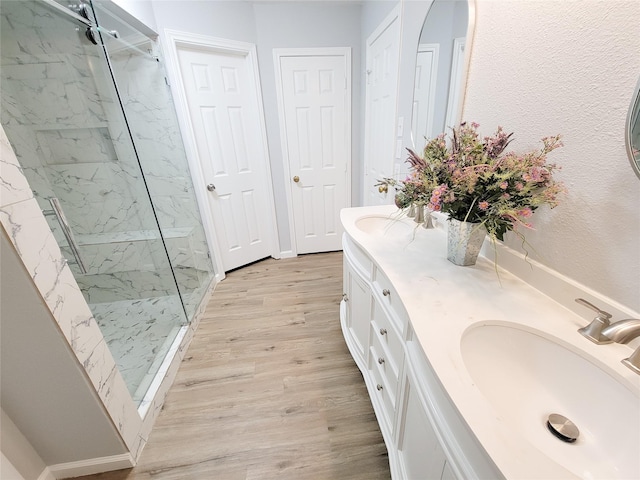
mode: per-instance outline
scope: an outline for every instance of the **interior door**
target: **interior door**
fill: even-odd
[[[365,119],[365,169],[363,190],[365,205],[375,205],[387,203],[393,199],[393,195],[386,196],[380,193],[374,185],[380,178],[392,176],[395,152],[397,96],[399,56],[400,28],[399,10],[396,8],[367,39],[366,60],[367,65]]]
[[[292,213],[296,251],[302,253],[341,250],[342,227],[339,218],[339,210],[350,205],[349,169],[351,149],[350,144],[351,119],[350,108],[350,56],[345,53],[335,55],[276,55],[280,74],[279,90],[283,138],[283,145],[289,168],[290,208]]]
[[[197,149],[208,190],[216,240],[222,257],[223,269],[227,271],[263,258],[270,256],[272,251],[273,221],[270,208],[268,156],[266,148],[257,92],[258,88],[250,59],[246,53],[208,49],[194,49],[179,47],[178,58]]]
[[[416,64],[412,117],[412,132],[414,149],[419,152],[425,145],[425,138],[430,139],[435,136],[433,131],[434,109],[436,86],[439,44],[420,44],[418,50]]]

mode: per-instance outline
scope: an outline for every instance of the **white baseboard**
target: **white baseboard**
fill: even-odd
[[[280,254],[280,258],[293,258],[297,256],[292,250],[288,250],[286,251],[281,251]]]
[[[128,468],[135,466],[135,462],[129,453],[123,454],[65,463],[48,466],[40,476],[38,480],[51,480],[77,477],[87,475]],[[43,476],[48,471],[48,476]]]
[[[45,467],[45,468],[42,473],[38,476],[37,480],[56,480],[56,478],[49,468],[50,467]]]

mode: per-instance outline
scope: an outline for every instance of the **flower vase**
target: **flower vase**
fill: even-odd
[[[408,209],[407,216],[411,218],[415,217],[415,204],[412,202],[411,202]]]
[[[433,211],[429,208],[425,208],[424,217],[423,228],[428,229],[435,228],[433,222],[432,216],[431,215]]]
[[[414,221],[419,224],[422,224],[424,221],[424,205],[420,203],[416,203],[418,204],[415,204],[415,212]]]
[[[450,218],[448,223],[447,236],[447,259],[456,265],[463,266],[475,265],[479,253],[486,235],[486,228],[480,223],[475,223],[465,222]]]

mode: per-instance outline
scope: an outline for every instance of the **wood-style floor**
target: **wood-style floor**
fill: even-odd
[[[387,452],[372,409],[363,380],[344,343],[339,322],[339,304],[342,292],[342,254],[338,252],[278,260],[265,260],[230,273],[217,287],[183,362],[136,468],[81,478],[106,480],[191,479],[249,480],[262,479],[390,479]]]

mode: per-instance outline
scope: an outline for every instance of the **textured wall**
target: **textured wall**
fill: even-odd
[[[537,148],[541,137],[558,133],[563,134],[565,147],[552,153],[552,160],[562,165],[561,179],[566,183],[569,192],[563,204],[554,210],[540,209],[534,216],[535,231],[527,231],[527,239],[535,249],[534,258],[563,274],[635,310],[640,310],[639,280],[640,262],[640,180],[633,174],[626,155],[624,141],[625,120],[632,93],[640,72],[640,5],[638,1],[553,0],[541,1],[477,0],[477,20],[463,118],[481,123],[480,131],[489,134],[498,124],[515,133],[514,150]],[[519,247],[514,236],[508,242],[514,249]]]

